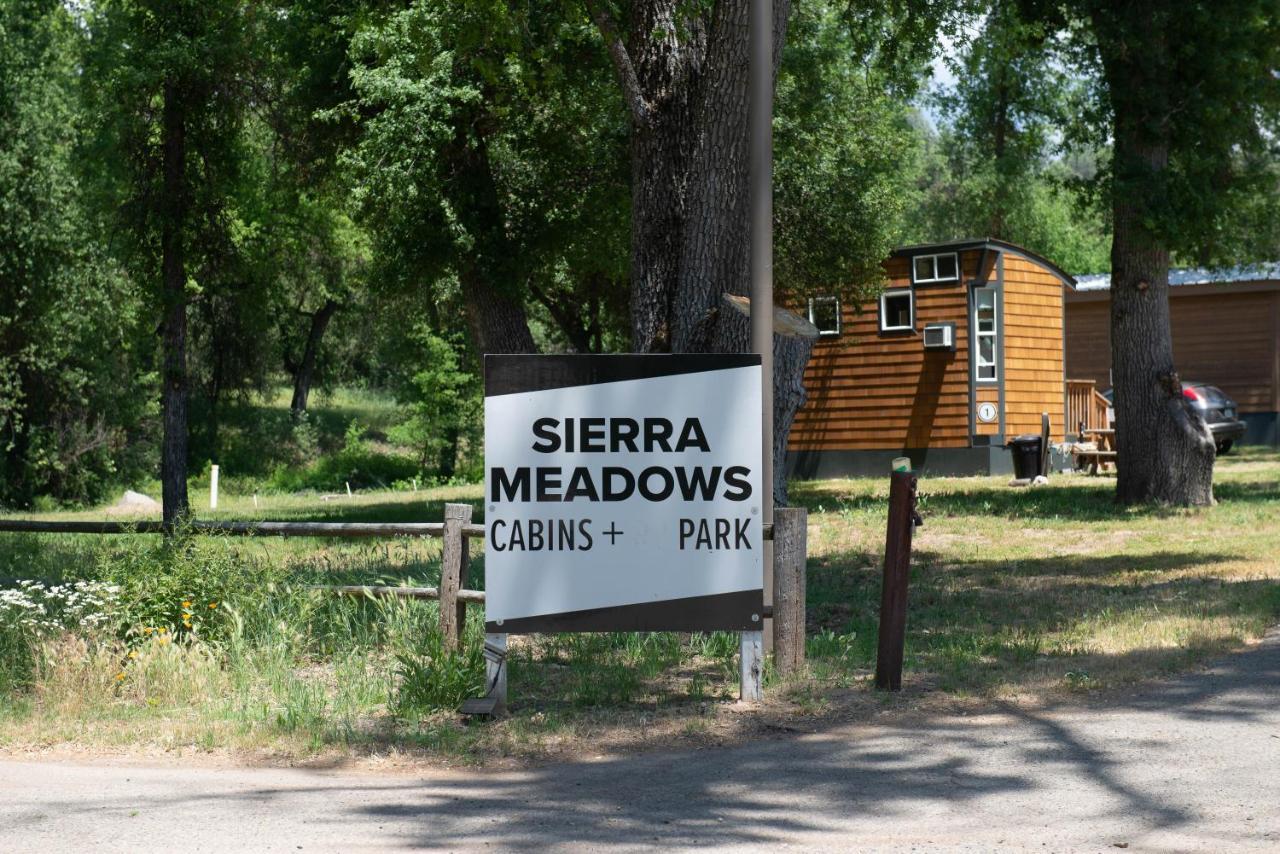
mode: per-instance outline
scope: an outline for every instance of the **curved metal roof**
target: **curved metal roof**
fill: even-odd
[[[970,249],[990,248],[999,251],[1009,251],[1026,257],[1044,266],[1060,278],[1070,287],[1077,288],[1077,279],[1045,257],[1026,248],[1007,241],[987,237],[956,240],[939,243],[917,244],[900,247],[893,252],[892,256],[910,256],[933,251],[960,251]]]

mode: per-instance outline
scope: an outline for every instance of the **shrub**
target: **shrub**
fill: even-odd
[[[353,488],[386,488],[399,481],[408,481],[422,473],[417,461],[405,455],[377,450],[363,436],[363,428],[354,420],[347,429],[343,448],[335,454],[323,457],[303,468],[291,467],[278,467],[272,477],[272,486],[282,491],[293,492],[309,489],[320,490],[342,490],[348,483]]]
[[[443,710],[456,710],[464,699],[485,694],[485,669],[482,644],[475,638],[465,638],[456,650],[445,650],[439,631],[430,631],[421,637],[415,650],[405,650],[397,653],[395,673],[398,683],[393,697],[392,710],[398,717],[408,717],[415,713]]]
[[[180,536],[172,541],[136,541],[119,545],[101,555],[96,573],[119,587],[119,622],[125,627],[137,631],[166,629],[181,638],[193,633],[210,641],[222,638],[228,628],[227,605],[258,598],[284,572],[278,565],[242,554],[226,537],[193,538]]]

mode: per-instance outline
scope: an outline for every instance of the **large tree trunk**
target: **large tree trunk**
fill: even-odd
[[[785,506],[787,502],[785,459],[787,438],[797,412],[806,400],[803,374],[819,332],[810,322],[791,311],[775,308],[773,346],[775,381],[773,404],[774,432],[774,448],[773,490],[775,505]],[[750,350],[751,337],[750,320],[751,306],[748,298],[725,294],[721,304],[713,312],[710,327],[712,348],[718,352],[744,352]]]
[[[188,437],[188,378],[186,352],[187,320],[186,277],[184,251],[186,202],[185,193],[185,120],[180,93],[171,82],[164,86],[163,125],[163,187],[166,211],[163,222],[161,239],[162,261],[162,395],[163,429],[161,469],[163,523],[171,527],[188,514],[187,469]]]
[[[328,325],[341,304],[332,299],[326,299],[324,305],[312,315],[307,339],[303,355],[294,376],[294,385],[291,403],[291,414],[296,418],[307,410],[310,391],[313,383],[320,345]]]
[[[451,184],[456,188],[450,200],[473,237],[475,248],[469,260],[458,273],[469,326],[478,354],[537,353],[523,301],[514,296],[506,262],[515,250],[507,234],[507,220],[488,152],[487,128],[493,124],[492,117],[481,109],[472,114],[460,117],[446,162]]]
[[[1161,191],[1169,168],[1169,144],[1166,127],[1170,104],[1159,95],[1169,91],[1167,45],[1160,30],[1146,31],[1145,21],[1135,9],[1126,21],[1119,10],[1106,22],[1114,28],[1111,39],[1099,38],[1114,117],[1112,203],[1114,220],[1111,284],[1111,331],[1118,459],[1117,500],[1126,504],[1151,502],[1178,505],[1213,504],[1212,481],[1215,447],[1203,419],[1186,400],[1174,364],[1169,312],[1169,249],[1147,222],[1165,204]],[[1142,33],[1140,51],[1123,39],[1114,45],[1116,31]],[[1095,30],[1107,31],[1095,15]]]
[[[1212,483],[1215,447],[1206,424],[1184,396],[1173,359],[1168,290],[1169,253],[1145,227],[1140,211],[1127,193],[1117,192],[1113,201],[1114,221],[1111,286],[1111,330],[1118,459],[1117,499],[1126,504],[1153,502],[1181,505],[1213,504]],[[1155,172],[1167,166],[1167,149],[1139,146],[1131,139],[1122,139],[1122,122],[1117,122],[1116,155],[1144,159]]]
[[[749,286],[748,10],[749,0],[721,0],[702,12],[680,0],[639,0],[631,5],[630,38],[625,46],[606,10],[589,0],[588,6],[609,48],[632,120],[632,345],[636,352],[750,352],[749,334],[728,335],[721,325],[720,299],[726,294],[745,294]],[[803,396],[802,376],[809,348],[805,346],[775,362],[775,429],[774,472],[784,472],[787,434]],[[776,81],[790,7],[789,0],[775,0],[773,72]]]
[[[530,329],[526,312],[523,306],[488,283],[478,271],[469,270],[462,277],[462,288],[470,330],[479,354],[536,353],[537,347]]]
[[[617,35],[601,15],[596,15],[607,38],[612,38],[614,60],[634,64],[632,73],[623,77],[624,88],[632,87],[631,173],[632,177],[631,292],[632,345],[634,352],[665,352],[673,349],[673,310],[680,279],[683,233],[686,213],[685,190],[693,144],[698,122],[694,107],[707,45],[707,28],[702,18],[683,19],[681,0],[641,0],[632,4],[631,45],[623,52]]]

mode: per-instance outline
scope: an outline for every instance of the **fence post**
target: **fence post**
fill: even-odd
[[[506,660],[508,636],[504,634],[486,634],[484,652],[486,671],[486,697],[494,700],[492,715],[499,715],[505,712],[507,700],[507,669]]]
[[[790,675],[802,669],[805,661],[806,603],[807,510],[802,508],[775,508],[774,521],[773,625],[774,635],[774,659],[780,675]]]
[[[896,691],[901,689],[905,636],[908,579],[913,529],[917,519],[915,509],[917,480],[910,472],[893,472],[891,478],[886,547],[879,628],[878,651],[875,684],[878,689]]]
[[[467,538],[462,535],[462,527],[470,522],[473,511],[472,504],[445,504],[439,604],[439,618],[443,645],[446,650],[456,649],[466,621],[465,604],[458,599],[458,591],[466,584],[469,567]]]

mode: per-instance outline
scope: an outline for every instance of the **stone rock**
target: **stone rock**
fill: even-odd
[[[130,490],[127,490],[117,504],[118,507],[140,510],[161,510],[161,503],[144,494]]]

